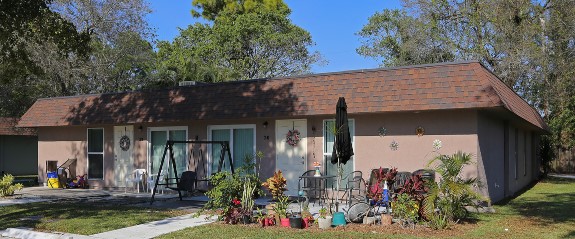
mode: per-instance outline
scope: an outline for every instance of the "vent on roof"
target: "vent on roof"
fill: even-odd
[[[179,84],[179,86],[194,86],[199,84],[198,82],[194,81],[180,81]]]

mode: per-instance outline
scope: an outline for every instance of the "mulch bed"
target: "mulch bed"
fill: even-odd
[[[476,222],[470,221],[465,221],[455,225],[450,226],[450,228],[441,230],[434,230],[428,227],[421,225],[416,225],[415,229],[411,228],[402,228],[399,224],[395,223],[387,226],[377,225],[369,225],[357,223],[349,223],[345,226],[333,227],[329,229],[321,229],[315,224],[308,228],[302,229],[294,229],[288,228],[291,230],[301,230],[320,233],[326,231],[361,232],[368,234],[402,235],[410,235],[420,237],[451,237],[460,236],[476,227]],[[281,227],[277,225],[269,227],[263,227],[259,224],[253,223],[254,224],[240,225],[241,226],[255,228],[259,228],[262,230],[269,230],[278,229]],[[224,222],[220,222],[218,223],[224,224]]]

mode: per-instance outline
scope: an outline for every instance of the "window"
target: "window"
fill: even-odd
[[[209,140],[214,141],[229,141],[230,151],[232,157],[234,168],[236,170],[244,165],[246,157],[251,157],[252,161],[256,151],[255,140],[255,125],[223,125],[221,126],[209,126],[208,128]],[[217,173],[219,161],[221,154],[221,145],[213,144],[210,149],[210,158],[209,173]],[[230,171],[229,159],[226,153],[224,160],[224,167],[222,167],[222,171]]]
[[[174,127],[152,127],[148,128],[149,132],[148,139],[149,137],[149,172],[154,175],[158,175],[160,165],[165,148],[167,140],[182,141],[187,141],[187,127],[183,126],[178,126]],[[187,144],[181,143],[173,144],[173,153],[176,164],[176,169],[179,177],[181,176],[182,172],[187,171],[188,167],[187,152]],[[174,178],[173,168],[171,160],[169,159],[169,155],[166,155],[162,171],[168,178]],[[175,178],[174,181],[170,181],[170,183],[175,183]]]
[[[523,147],[524,151],[523,153],[524,169],[523,176],[526,176],[527,174],[527,155],[528,151],[527,138],[527,132],[524,132],[523,136]]]
[[[87,143],[88,161],[88,179],[99,179],[104,180],[104,131],[101,127],[97,129],[88,129],[87,135],[88,135]]]
[[[519,154],[519,135],[518,137],[519,132],[518,128],[515,128],[514,146],[514,150],[515,154],[514,157],[515,161],[514,172],[515,179],[519,178],[518,177],[518,172]]]
[[[324,139],[323,142],[324,168],[328,175],[337,175],[337,166],[331,163],[332,154],[335,137],[332,131],[335,126],[335,120],[324,120],[323,128],[324,136],[323,134]],[[343,166],[343,176],[344,176],[354,171],[354,156],[352,156],[350,160],[345,164]],[[350,134],[353,146],[355,151],[354,137],[355,133],[355,125],[353,119],[349,119],[348,123],[349,123]],[[340,185],[340,187],[345,187],[345,185]],[[329,188],[332,185],[328,185]]]

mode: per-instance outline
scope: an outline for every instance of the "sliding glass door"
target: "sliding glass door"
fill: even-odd
[[[252,160],[255,153],[255,125],[225,125],[221,126],[209,126],[209,138],[213,141],[228,141],[230,145],[230,151],[232,156],[234,168],[236,170],[244,165],[245,165],[247,156]],[[215,144],[211,146],[210,154],[211,154],[210,172],[215,173],[217,172],[221,155],[221,145]],[[222,167],[222,171],[230,171],[229,159],[227,153],[224,158],[224,163]]]
[[[165,148],[167,140],[182,141],[187,141],[187,127],[152,127],[148,129],[149,141],[149,170],[152,175],[157,175],[160,170],[160,165]],[[182,172],[187,171],[188,166],[187,155],[187,144],[176,143],[173,148],[174,157],[176,164],[176,168],[179,178]],[[162,170],[163,174],[170,178],[174,177],[173,167],[167,152]]]

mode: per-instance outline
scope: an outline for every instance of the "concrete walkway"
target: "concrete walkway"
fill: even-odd
[[[190,197],[186,198],[182,201],[177,200],[178,194],[156,194],[156,200],[153,205],[149,205],[150,194],[142,192],[140,193],[130,192],[126,193],[122,190],[113,191],[89,189],[52,189],[45,187],[28,187],[16,193],[14,197],[0,199],[0,207],[17,204],[21,204],[45,201],[86,201],[101,202],[117,204],[126,204],[134,206],[140,206],[162,208],[168,208],[178,210],[186,210],[192,212],[199,210],[204,202],[190,200]],[[190,214],[187,215],[155,221],[120,229],[87,236],[74,234],[54,232],[53,233],[37,232],[30,228],[9,228],[0,232],[0,239],[8,238],[45,239],[58,239],[62,238],[69,239],[86,239],[131,238],[152,238],[186,228],[214,222],[216,217],[207,219],[203,216],[195,218]]]
[[[206,218],[205,216],[193,217],[193,214],[190,214],[181,216],[170,218],[115,230],[97,234],[87,236],[67,233],[53,233],[37,232],[30,229],[20,228],[10,228],[4,231],[0,231],[2,237],[14,238],[37,239],[114,239],[118,238],[127,239],[145,239],[157,237],[161,235],[184,229],[190,227],[198,226],[208,224],[216,221],[216,217]]]
[[[550,173],[547,175],[551,177],[562,178],[571,179],[575,179],[575,175],[571,174],[558,174]]]

